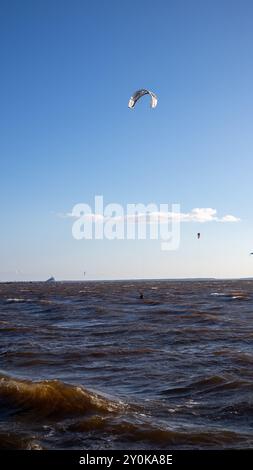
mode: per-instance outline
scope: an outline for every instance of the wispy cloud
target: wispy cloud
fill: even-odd
[[[66,213],[58,212],[57,213],[53,213],[57,216],[55,217],[62,218],[76,218],[76,215],[72,214],[74,213],[68,212]]]
[[[180,216],[182,223],[183,221],[190,222],[199,222],[203,223],[208,222],[239,222],[240,220],[239,218],[232,215],[227,215],[220,217],[218,217],[217,212],[217,210],[212,208],[195,208],[189,213],[181,213]]]
[[[56,215],[61,218],[70,218],[77,219],[81,217],[87,221],[100,222],[105,222],[109,220],[120,221],[126,220],[134,223],[142,221],[149,222],[151,223],[157,221],[161,222],[176,221],[182,222],[203,223],[212,222],[235,223],[240,221],[240,218],[230,214],[219,217],[217,214],[217,210],[212,208],[195,208],[186,213],[182,212],[166,212],[160,211],[146,212],[110,217],[99,214],[92,213],[82,214],[77,214],[76,212],[58,213]]]
[[[232,215],[226,215],[222,217],[217,217],[217,210],[212,208],[193,208],[190,212],[186,213],[182,212],[151,212],[148,214],[150,222],[154,221],[165,222],[169,221],[190,222],[196,223],[217,222],[225,222],[229,223],[234,222],[239,222],[240,219]],[[134,215],[126,216],[127,220],[131,219],[137,221],[144,219],[146,220],[147,214],[138,214]]]
[[[240,220],[240,219],[232,215],[227,215],[223,217],[219,220],[222,222],[239,222]]]
[[[82,215],[81,213],[77,215],[76,213],[72,212],[69,212],[65,213],[56,213],[56,216],[60,218],[70,218],[77,219],[81,217],[87,219],[87,220],[91,220],[95,222],[102,222],[109,218],[107,218],[100,214],[90,213],[84,214]]]

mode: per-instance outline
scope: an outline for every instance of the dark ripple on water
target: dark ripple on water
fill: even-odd
[[[120,448],[150,449],[177,448],[244,448],[253,446],[253,378],[252,374],[253,354],[252,350],[253,330],[253,281],[149,281],[125,282],[33,283],[0,283],[0,411],[1,415],[0,434],[0,449]],[[144,292],[144,300],[139,298],[139,291]]]

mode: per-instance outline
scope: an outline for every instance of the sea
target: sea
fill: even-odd
[[[138,281],[0,283],[0,449],[124,449],[243,449],[253,447],[253,280],[150,280]]]

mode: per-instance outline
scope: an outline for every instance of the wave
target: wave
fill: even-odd
[[[9,450],[13,449],[18,450],[42,450],[41,444],[37,443],[35,439],[31,437],[25,436],[12,432],[0,432],[0,450]]]
[[[232,349],[228,348],[224,348],[224,349],[214,351],[213,355],[220,357],[225,357],[242,364],[247,364],[252,365],[253,363],[253,354],[249,352],[245,352]]]
[[[224,292],[214,292],[210,294],[212,296],[223,297],[228,300],[240,300],[247,301],[251,299],[251,297],[247,294],[243,292],[232,292],[228,293]]]
[[[125,406],[122,402],[117,402],[79,386],[69,385],[57,380],[46,380],[37,382],[26,380],[21,380],[5,376],[1,376],[0,381],[0,412],[15,413],[37,413],[41,416],[47,417],[62,416],[64,417],[79,414],[83,414],[91,412],[117,412]]]
[[[16,303],[33,303],[37,305],[44,304],[49,304],[49,305],[53,304],[57,305],[62,303],[62,302],[54,300],[42,299],[24,298],[22,297],[13,297],[5,299],[5,303],[9,304]]]
[[[245,433],[220,427],[204,426],[180,426],[166,423],[145,413],[145,405],[139,406],[126,404],[86,389],[86,388],[65,383],[58,380],[46,380],[40,381],[22,380],[0,374],[0,414],[6,419],[9,415],[12,420],[15,415],[15,426],[21,427],[20,433],[7,432],[0,432],[0,449],[36,449],[49,448],[51,438],[53,445],[57,447],[57,436],[67,435],[74,447],[86,437],[93,438],[98,442],[106,442],[114,447],[115,441],[131,446],[135,443],[144,443],[152,447],[158,446],[162,448],[167,446],[189,448],[196,445],[205,448],[216,446],[227,448],[246,445],[250,437]],[[24,432],[24,422],[25,416],[34,429],[33,435],[27,437]],[[48,434],[48,426],[41,426],[41,419],[50,419],[50,428],[52,432]],[[219,379],[212,378],[211,382],[221,383]]]
[[[236,443],[246,441],[248,436],[240,435],[236,432],[221,428],[220,430],[205,427],[182,429],[174,429],[164,425],[162,422],[160,426],[146,421],[138,422],[134,422],[124,418],[117,423],[107,417],[95,416],[93,417],[70,424],[67,428],[68,431],[82,433],[93,432],[112,435],[115,438],[129,442],[137,442],[150,443],[164,447],[169,445],[175,447],[179,446],[186,448],[195,445],[203,447],[201,448],[212,446],[217,444],[221,447],[232,447]]]
[[[209,295],[213,296],[225,296],[229,295],[226,293],[214,292]]]
[[[225,392],[231,390],[241,389],[241,387],[246,386],[252,387],[251,381],[236,379],[229,377],[216,375],[208,377],[201,379],[201,378],[194,380],[190,383],[182,384],[182,386],[177,387],[173,387],[169,389],[160,392],[165,395],[169,395],[174,397],[183,396],[195,395],[208,393],[215,392],[215,393],[224,391]]]

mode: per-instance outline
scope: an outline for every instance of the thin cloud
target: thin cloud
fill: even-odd
[[[153,221],[165,222],[170,221],[189,222],[198,223],[217,222],[232,223],[239,222],[240,219],[232,215],[226,215],[222,217],[217,217],[217,210],[212,208],[194,208],[191,212],[187,213],[179,212],[150,212],[148,215],[148,221],[152,222]],[[141,213],[143,214],[138,214],[126,216],[127,220],[131,220],[136,222],[143,220],[147,221],[147,214]]]
[[[222,222],[239,222],[240,220],[240,219],[232,215],[227,215],[221,218],[223,219],[219,220]]]
[[[212,222],[235,223],[239,222],[240,218],[230,214],[220,217],[218,217],[216,209],[210,208],[193,208],[189,213],[179,212],[165,212],[161,211],[145,212],[133,214],[129,214],[124,216],[114,216],[110,217],[95,213],[77,214],[76,212],[58,213],[56,215],[61,218],[69,218],[78,219],[81,217],[87,221],[100,222],[105,222],[109,220],[112,220],[116,222],[125,221],[132,222],[134,223],[144,221],[142,222],[150,223],[159,221],[160,223],[164,222],[173,221],[183,222],[202,223]]]

